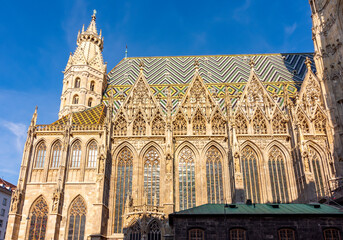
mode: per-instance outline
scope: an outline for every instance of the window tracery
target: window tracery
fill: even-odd
[[[140,111],[133,123],[133,135],[146,135],[146,123],[144,119],[143,115]]]
[[[310,131],[308,122],[306,117],[303,113],[302,111],[298,111],[297,116],[298,120],[298,124],[299,124],[301,129],[303,132],[304,133],[309,133]]]
[[[87,211],[86,210],[86,205],[82,197],[78,196],[72,203],[69,214],[68,235],[68,240],[80,240],[84,239],[85,228]]]
[[[262,110],[257,109],[255,113],[255,115],[253,121],[253,125],[254,133],[257,134],[266,134],[267,132],[267,124],[265,119],[261,111]]]
[[[72,157],[70,167],[73,168],[78,168],[80,167],[81,155],[81,145],[80,141],[76,141],[73,145],[72,150]]]
[[[160,183],[160,157],[156,149],[154,148],[150,148],[152,149],[149,149],[144,158],[144,189],[147,195],[147,204],[150,205],[155,205],[155,204],[159,205]]]
[[[36,155],[36,160],[34,168],[43,168],[44,166],[45,157],[46,153],[46,146],[44,142],[43,142],[39,144],[37,148]]]
[[[130,226],[129,230],[129,234],[128,234],[130,238],[128,239],[133,240],[141,240],[141,229],[140,225],[138,221],[135,222],[135,223]]]
[[[28,239],[31,240],[44,240],[45,238],[47,224],[48,216],[48,206],[46,202],[42,196],[36,200],[31,208],[30,213],[30,217],[29,234]]]
[[[165,125],[166,125],[164,121],[160,115],[156,116],[152,122],[152,135],[164,135],[165,133]]]
[[[208,150],[206,154],[206,169],[207,185],[207,189],[208,203],[222,203],[223,201],[223,190],[222,169],[222,156],[218,149],[213,146],[208,149]]]
[[[159,224],[158,225],[157,221],[153,220],[149,225],[148,240],[161,240],[161,232]]]
[[[324,115],[318,110],[317,111],[314,118],[314,127],[317,134],[325,134],[326,132],[326,119]]]
[[[206,121],[202,114],[201,113],[199,109],[198,109],[193,119],[193,134],[196,135],[205,135],[206,133]]]
[[[237,134],[247,134],[248,132],[248,126],[246,118],[240,113],[238,114],[237,114],[235,118],[235,122],[236,130]]]
[[[322,171],[322,165],[321,158],[319,154],[314,148],[310,147],[309,150],[309,161],[310,161],[312,165],[312,169],[314,174],[315,180],[316,191],[318,198],[323,197],[325,194],[324,181]]]
[[[114,125],[113,129],[114,131],[114,135],[119,136],[123,136],[127,135],[127,122],[123,113],[121,112],[119,116],[115,122]]]
[[[198,102],[205,103],[206,99],[206,94],[205,90],[202,85],[200,81],[200,79],[196,79],[190,91],[190,95],[191,95],[190,99],[192,103]]]
[[[60,165],[60,159],[62,146],[60,141],[59,141],[55,143],[52,150],[52,160],[50,166],[50,168],[58,168]]]
[[[192,151],[189,147],[185,147],[180,151],[179,158],[179,192],[180,210],[182,210],[190,208],[195,207],[196,202],[195,183],[195,166],[194,155]]]
[[[287,123],[281,115],[280,113],[276,113],[273,117],[272,123],[273,129],[273,134],[286,134],[287,132]]]
[[[174,135],[186,135],[187,133],[187,120],[186,122],[185,118],[181,112],[178,112],[174,121],[173,122],[173,131]]]
[[[97,155],[98,151],[96,142],[95,141],[91,141],[93,142],[89,145],[88,154],[88,158],[87,167],[90,168],[96,168],[97,164]]]
[[[132,182],[133,160],[133,155],[131,151],[126,147],[119,152],[117,159],[117,172],[116,176],[115,207],[114,231],[114,233],[121,233],[123,225],[122,218],[123,213],[124,215],[124,209],[126,201],[128,197],[132,192]]]
[[[269,171],[271,186],[273,201],[275,203],[281,202],[282,203],[288,203],[289,201],[289,196],[287,184],[287,178],[285,164],[285,159],[284,155],[278,147],[275,146],[274,145],[269,153],[269,157],[268,161]]]
[[[216,111],[216,112],[212,119],[212,134],[217,135],[225,135],[226,124],[225,119],[224,121],[222,117],[219,112],[220,111]]]
[[[250,199],[254,202],[257,203],[261,202],[260,189],[260,187],[259,172],[257,163],[258,159],[256,152],[250,146],[246,146],[242,151],[242,166],[244,185],[246,197],[246,199]]]

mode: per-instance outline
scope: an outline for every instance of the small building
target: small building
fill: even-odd
[[[9,209],[10,211],[11,197],[12,193],[16,188],[16,186],[0,178],[0,240],[3,240],[5,237],[7,224]]]
[[[173,228],[174,236],[169,239],[186,240],[203,240],[207,239],[216,240],[240,240],[275,239],[282,240],[329,239],[342,240],[343,224],[343,210],[332,206],[321,204],[253,204],[206,204],[186,210],[174,213],[169,215],[169,224]]]

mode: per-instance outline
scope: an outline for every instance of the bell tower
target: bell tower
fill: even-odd
[[[64,72],[63,87],[59,114],[59,118],[63,117],[71,112],[78,112],[100,104],[102,100],[102,94],[106,87],[107,82],[106,77],[107,66],[103,61],[102,51],[103,49],[103,39],[100,29],[100,34],[98,34],[96,26],[96,11],[94,10],[90,24],[86,31],[82,27],[82,31],[78,33],[77,42],[77,47],[75,52],[70,54],[68,62]]]
[[[343,0],[310,0],[312,15],[313,26],[312,30],[315,52],[314,58],[316,66],[318,78],[321,80],[322,90],[325,97],[328,111],[328,115],[331,119],[332,138],[330,144],[332,149],[330,149],[335,159],[337,172],[337,176],[343,176],[343,49],[342,45],[343,41]]]

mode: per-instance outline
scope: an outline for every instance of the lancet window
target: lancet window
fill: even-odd
[[[30,240],[41,240],[45,239],[46,230],[47,226],[48,212],[48,206],[46,202],[42,196],[36,200],[31,208],[30,213],[29,235],[28,238]]]
[[[123,136],[127,135],[127,122],[123,113],[120,113],[120,114],[114,124],[114,129],[113,127],[114,135],[119,136]]]
[[[161,240],[161,230],[159,224],[158,225],[157,221],[153,220],[149,225],[148,240]]]
[[[129,239],[132,240],[141,240],[141,229],[140,225],[138,221],[135,222],[135,223],[131,225],[128,231],[129,232],[128,236],[129,234]]]
[[[269,171],[271,186],[273,201],[275,203],[279,202],[284,203],[288,203],[289,201],[289,197],[287,183],[287,178],[285,164],[285,159],[284,155],[278,147],[274,146],[269,153],[269,157],[268,161]]]
[[[309,130],[309,126],[306,116],[302,113],[304,112],[299,111],[297,112],[298,124],[300,125],[301,129],[303,132],[304,133],[309,133],[310,129]]]
[[[126,147],[119,152],[117,159],[116,187],[115,196],[115,208],[114,231],[116,233],[121,233],[123,225],[122,216],[124,214],[124,210],[125,204],[128,198],[132,192],[132,182],[133,160],[133,155],[131,151]]]
[[[152,122],[152,135],[164,135],[165,133],[165,125],[166,125],[164,121],[160,115],[156,116]]]
[[[324,181],[322,171],[322,165],[321,158],[316,150],[311,147],[310,146],[309,155],[310,161],[312,165],[312,169],[314,174],[315,180],[316,191],[318,198],[321,197],[323,197],[325,194]]]
[[[72,149],[72,153],[70,167],[73,168],[78,168],[80,167],[81,155],[81,145],[80,141],[77,141],[73,144]]]
[[[89,98],[88,103],[88,107],[92,107],[92,98]]]
[[[73,98],[73,102],[71,103],[75,104],[78,104],[79,100],[79,96],[77,95],[76,94]]]
[[[34,167],[37,168],[43,168],[44,166],[45,157],[46,153],[46,146],[44,142],[43,142],[39,144],[37,148],[36,155],[36,159]]]
[[[326,119],[324,115],[318,110],[315,115],[314,120],[314,127],[317,134],[322,134],[326,133]]]
[[[149,149],[144,158],[144,188],[145,192],[147,195],[147,204],[150,205],[159,205],[160,183],[160,157],[158,153],[155,148],[150,148],[152,149]]]
[[[195,166],[194,155],[192,151],[189,147],[184,147],[181,151],[179,155],[179,190],[180,210],[182,210],[190,208],[195,207],[196,202],[195,183]]]
[[[52,159],[50,164],[50,168],[58,168],[60,165],[61,152],[62,146],[60,141],[56,142],[53,146],[52,153]]]
[[[95,82],[93,81],[91,81],[90,86],[90,91],[94,91],[95,86]]]
[[[255,114],[253,121],[253,125],[254,133],[257,134],[266,134],[267,132],[267,124],[265,119],[261,111],[258,109]]]
[[[80,84],[81,82],[80,78],[76,78],[75,81],[74,87],[76,88],[80,88]]]
[[[79,196],[72,202],[69,213],[68,226],[68,240],[80,240],[84,239],[85,228],[86,220],[86,215],[87,213],[86,206],[85,202],[81,196]]]
[[[87,167],[90,168],[96,168],[97,164],[97,156],[98,152],[97,145],[95,141],[92,141],[90,145],[89,144],[88,153],[88,158]]]
[[[140,112],[139,112],[136,118],[133,123],[133,135],[146,135],[146,123],[144,119],[143,114]]]
[[[272,124],[273,128],[273,134],[286,134],[287,132],[287,123],[282,116],[278,113],[273,116]]]
[[[216,147],[212,146],[213,147],[210,147],[206,154],[206,169],[207,185],[207,189],[208,203],[222,203],[223,201],[223,190],[222,169],[222,156],[218,149]]]
[[[216,112],[212,119],[212,134],[217,135],[225,135],[225,128],[226,124],[219,112],[220,111],[216,111]]]
[[[244,185],[246,196],[247,199],[251,199],[253,202],[258,203],[261,201],[260,190],[260,184],[258,166],[257,162],[258,160],[256,152],[249,145],[242,150],[242,166]]]
[[[180,112],[178,112],[174,121],[173,122],[173,131],[174,135],[186,135],[187,133],[187,122],[184,117],[182,113]]]
[[[241,114],[239,112],[235,118],[236,130],[237,134],[247,134],[248,132],[248,126],[246,118]]]
[[[206,133],[206,121],[202,114],[201,113],[198,109],[193,119],[193,134],[196,135],[205,135]]]

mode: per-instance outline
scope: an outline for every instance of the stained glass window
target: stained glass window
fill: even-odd
[[[32,207],[31,208],[29,217],[30,219],[29,231],[29,235],[28,239],[31,240],[44,240],[45,238],[47,224],[48,214],[48,206],[46,202],[42,196],[41,196],[34,202]]]
[[[242,150],[242,164],[243,178],[246,197],[246,199],[251,199],[253,202],[258,203],[261,201],[260,192],[260,186],[259,173],[257,165],[257,154],[249,145]]]
[[[241,228],[232,228],[234,229],[230,229],[230,240],[244,240],[248,239],[246,237],[246,230]]]
[[[78,141],[74,143],[72,149],[72,156],[71,163],[70,167],[73,168],[78,168],[80,167],[81,155],[81,145],[80,141]]]
[[[341,239],[340,235],[340,231],[337,229],[333,228],[329,228],[324,230],[324,239],[327,240],[339,240]]]
[[[206,154],[206,169],[207,185],[207,189],[208,203],[222,203],[223,201],[223,190],[222,169],[222,156],[218,149],[216,147],[212,146],[213,147],[210,147]]]
[[[201,113],[199,109],[198,109],[193,119],[193,134],[196,135],[205,135],[206,133],[206,121],[202,114]]]
[[[56,142],[53,146],[52,153],[52,160],[50,166],[50,168],[58,168],[60,165],[61,150],[62,146],[60,141]]]
[[[85,227],[86,221],[86,213],[87,215],[86,209],[86,205],[82,197],[80,196],[79,196],[72,202],[69,214],[68,235],[68,240],[84,240]]]
[[[189,147],[185,147],[180,151],[179,158],[179,192],[180,210],[188,209],[189,208],[195,207],[196,202],[195,185],[195,166],[194,155],[192,151]]]
[[[122,233],[122,216],[124,212],[125,202],[130,194],[132,193],[132,179],[133,157],[132,152],[126,147],[119,152],[117,159],[117,170],[116,179],[115,202],[115,208],[114,231],[116,233]]]
[[[295,231],[292,229],[287,228],[283,228],[283,229],[278,230],[279,240],[295,240]]]
[[[161,231],[158,223],[154,220],[149,224],[148,240],[161,240]]]
[[[88,154],[88,160],[87,167],[90,168],[96,168],[97,164],[97,155],[98,151],[96,142],[94,141],[89,145]]]
[[[143,114],[140,112],[139,112],[136,118],[133,123],[133,135],[146,135],[146,123],[144,119]]]
[[[310,146],[309,154],[310,162],[312,163],[312,167],[315,179],[316,192],[318,197],[323,197],[325,194],[324,181],[322,173],[322,166],[321,159],[317,151],[311,147]]]
[[[271,185],[273,200],[274,203],[281,202],[281,203],[285,203],[289,202],[289,199],[287,183],[287,177],[285,167],[285,159],[283,154],[279,148],[275,146],[273,146],[269,154],[269,160],[268,162]]]
[[[202,240],[206,239],[204,237],[205,233],[204,235],[204,230],[200,229],[192,229],[188,231],[189,238],[187,239],[192,240]]]
[[[187,122],[184,117],[182,113],[180,112],[178,112],[174,121],[173,122],[173,134],[176,135],[186,135],[187,133]]]
[[[152,149],[149,149],[144,157],[144,190],[146,194],[147,198],[147,203],[148,205],[152,205],[156,204],[159,205],[160,183],[160,158],[158,153],[155,148],[150,148]]]
[[[44,166],[45,157],[46,153],[46,146],[44,142],[43,142],[39,144],[37,148],[36,155],[36,159],[35,166],[33,167],[38,168],[43,168]]]

